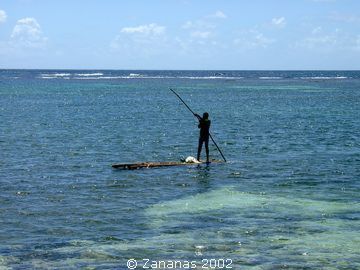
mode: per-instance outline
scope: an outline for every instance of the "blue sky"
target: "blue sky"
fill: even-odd
[[[360,0],[185,0],[11,0],[0,0],[0,68],[39,68],[72,69],[227,69],[243,70],[264,69],[360,69]]]

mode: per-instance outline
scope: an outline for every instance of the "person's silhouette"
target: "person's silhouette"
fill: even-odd
[[[209,115],[206,111],[203,115],[203,117],[201,117],[197,114],[194,115],[198,118],[199,122],[198,128],[200,129],[200,133],[198,145],[197,160],[201,161],[200,160],[200,156],[202,148],[203,143],[205,142],[206,156],[206,162],[209,163],[209,146],[208,148],[209,140],[209,131],[211,123],[211,122],[209,119]]]

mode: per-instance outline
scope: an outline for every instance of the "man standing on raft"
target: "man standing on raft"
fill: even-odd
[[[202,148],[203,143],[205,142],[206,156],[206,162],[209,163],[209,146],[208,148],[209,140],[209,131],[211,123],[212,122],[208,119],[209,117],[209,115],[206,111],[203,115],[203,117],[201,117],[197,114],[194,115],[198,118],[199,122],[198,128],[200,129],[200,135],[199,139],[197,156],[197,160],[200,161],[200,156]]]

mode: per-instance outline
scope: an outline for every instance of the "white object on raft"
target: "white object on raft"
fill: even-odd
[[[195,157],[189,156],[185,159],[186,164],[187,163],[202,163],[198,161]]]

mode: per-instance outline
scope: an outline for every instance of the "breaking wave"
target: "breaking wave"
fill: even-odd
[[[283,75],[283,73],[276,74],[266,74],[266,72],[258,74],[249,74],[237,72],[231,73],[213,73],[181,72],[170,72],[166,71],[162,72],[145,72],[141,73],[133,72],[128,73],[120,71],[106,71],[102,72],[96,71],[87,71],[52,72],[50,71],[45,73],[37,74],[37,78],[44,79],[62,79],[85,80],[105,80],[128,79],[144,80],[147,79],[176,79],[199,80],[239,80],[243,79],[272,80],[316,80],[340,80],[357,78],[352,76],[344,76],[341,74],[328,74],[324,73],[320,74],[313,73],[305,74],[291,74],[291,73]]]
[[[300,79],[315,80],[323,80],[340,79],[348,79],[348,77],[342,76],[312,76],[310,77],[299,77]]]
[[[48,79],[65,78],[71,76],[71,73],[45,73],[40,75],[40,78],[44,79]]]
[[[275,76],[269,76],[271,77],[267,76],[263,76],[265,77],[259,77],[259,79],[267,80],[278,79],[283,79],[283,77]]]
[[[92,77],[99,76],[103,76],[103,73],[78,73],[74,74],[75,76],[84,77]]]
[[[131,74],[124,76],[92,76],[84,77],[86,76],[79,77],[75,77],[72,79],[87,80],[104,80],[109,79],[107,80],[116,79],[181,79],[202,80],[213,80],[218,79],[233,80],[242,79],[245,77],[229,77],[209,76],[151,76],[131,73]]]

